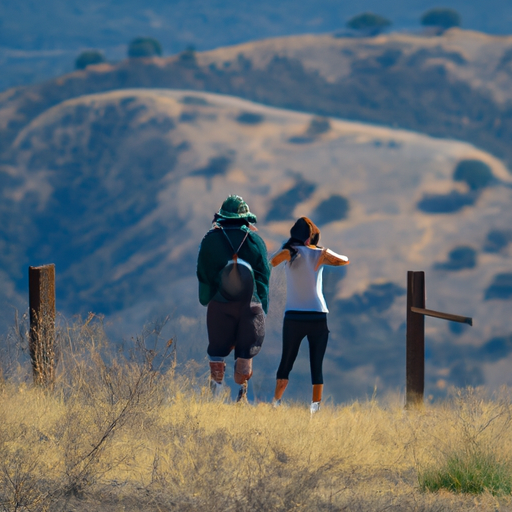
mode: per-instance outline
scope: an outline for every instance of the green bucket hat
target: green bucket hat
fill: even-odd
[[[217,215],[224,219],[244,219],[251,223],[257,223],[257,217],[251,213],[247,204],[243,199],[243,198],[237,195],[230,195],[223,203]]]

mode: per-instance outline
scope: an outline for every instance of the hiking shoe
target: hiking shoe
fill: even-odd
[[[311,415],[315,414],[316,413],[320,410],[320,402],[312,402],[310,408]]]
[[[238,394],[236,401],[237,402],[247,403],[248,402],[247,397],[247,382],[246,382],[240,386]]]
[[[210,390],[214,398],[219,397],[221,396],[223,391],[223,387],[222,383],[219,383],[213,380],[210,380]]]

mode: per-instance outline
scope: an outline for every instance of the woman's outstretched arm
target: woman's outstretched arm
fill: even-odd
[[[334,252],[329,249],[324,248],[320,257],[317,263],[315,270],[317,270],[321,265],[338,266],[346,265],[350,263],[348,257],[343,255],[338,254]]]
[[[291,255],[289,250],[287,249],[282,249],[273,256],[270,261],[271,265],[274,267],[278,266],[280,264],[285,261],[290,261],[291,259]]]

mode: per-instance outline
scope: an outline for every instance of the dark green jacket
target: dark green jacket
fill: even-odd
[[[233,251],[220,228],[214,228],[209,231],[202,240],[199,250],[197,266],[197,275],[199,282],[199,300],[202,305],[206,306],[218,292],[220,274],[225,265],[233,257]],[[260,303],[266,314],[268,310],[268,299],[270,272],[271,268],[268,261],[266,245],[260,236],[245,225],[238,226],[226,226],[225,231],[236,251],[248,230],[249,234],[238,254],[240,258],[248,262],[252,267],[254,273],[255,285],[253,301]]]

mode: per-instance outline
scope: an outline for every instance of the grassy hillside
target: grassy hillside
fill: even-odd
[[[131,347],[131,359],[125,360],[107,348],[98,324],[92,320],[71,325],[61,340],[56,386],[51,392],[28,386],[21,370],[10,367],[6,379],[0,381],[0,405],[2,412],[0,427],[0,503],[3,511],[136,511],[262,510],[284,511],[357,510],[361,512],[390,509],[401,511],[511,511],[510,490],[512,479],[510,435],[512,434],[510,396],[504,393],[490,397],[470,389],[458,392],[445,402],[405,412],[397,396],[384,401],[370,399],[338,406],[328,404],[312,417],[304,404],[288,401],[275,410],[267,402],[250,405],[233,404],[227,399],[211,400],[204,377],[196,381],[187,370],[173,364],[173,345],[162,338],[158,343],[144,332]],[[435,485],[439,478],[446,478],[439,493]],[[167,356],[154,348],[167,347]],[[162,362],[167,371],[159,372]]]
[[[510,214],[511,106],[510,38],[452,29],[439,38],[392,33],[374,38],[342,38],[329,35],[281,38],[169,58],[137,59],[95,66],[34,86],[9,90],[0,95],[0,178],[3,199],[0,205],[2,303],[7,312],[26,309],[26,266],[54,262],[58,273],[58,304],[64,314],[104,313],[125,337],[149,319],[173,315],[175,332],[187,339],[180,354],[182,358],[204,357],[204,310],[197,305],[194,271],[197,246],[225,195],[240,192],[259,216],[261,232],[273,251],[282,242],[295,215],[310,215],[323,227],[323,243],[351,257],[350,269],[326,275],[326,292],[331,310],[332,344],[327,374],[333,399],[342,400],[371,393],[374,385],[387,390],[403,387],[405,278],[407,270],[427,270],[428,307],[475,317],[473,329],[436,320],[427,320],[427,394],[445,393],[449,385],[486,384],[494,388],[510,382],[511,332],[507,314],[512,296],[512,280],[509,263],[512,237]],[[268,396],[279,348],[284,282],[280,268],[275,272],[274,297],[260,381],[255,384],[255,393]],[[235,95],[286,108],[280,111],[229,96]],[[298,382],[309,373],[303,358],[296,368]],[[376,125],[342,122],[337,118],[359,119]],[[405,127],[437,138],[398,129]],[[7,328],[13,313],[1,320]]]
[[[244,196],[259,219],[260,232],[272,252],[280,246],[296,216],[309,215],[322,227],[322,244],[351,257],[351,266],[325,273],[326,296],[330,309],[331,342],[325,370],[327,394],[336,401],[365,396],[376,386],[381,390],[400,389],[404,386],[405,284],[407,270],[427,270],[428,307],[475,317],[475,327],[470,328],[436,320],[427,321],[428,349],[427,394],[445,393],[449,385],[487,384],[494,388],[511,381],[507,366],[510,355],[508,315],[510,296],[508,259],[510,252],[510,174],[498,159],[466,143],[432,138],[419,134],[274,109],[231,97],[185,91],[133,89],[80,97],[49,108],[20,131],[10,150],[10,163],[2,165],[3,197],[0,207],[5,251],[1,254],[7,292],[17,296],[21,312],[26,309],[26,266],[54,262],[57,270],[57,308],[67,316],[92,312],[107,315],[118,343],[149,320],[170,316],[169,337],[179,335],[181,360],[205,358],[204,308],[198,305],[195,269],[198,245],[225,196],[233,191]],[[258,397],[269,397],[279,354],[284,295],[283,268],[273,272],[267,339],[251,393]],[[477,160],[490,175],[475,189],[456,173],[458,162]],[[307,397],[308,368],[305,356],[301,354],[289,389],[293,396]],[[3,299],[8,312],[13,298],[6,293]],[[8,326],[12,315],[3,319]]]

